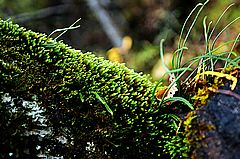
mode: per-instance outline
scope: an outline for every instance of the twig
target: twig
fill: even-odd
[[[38,11],[28,12],[24,13],[13,16],[11,16],[9,17],[15,21],[13,22],[19,23],[23,23],[25,22],[34,20],[39,19],[45,18],[53,15],[57,15],[62,14],[69,11],[69,9],[71,5],[69,4],[65,4],[61,5],[50,7],[45,8],[37,10]]]
[[[114,46],[115,47],[120,47],[122,42],[122,38],[117,27],[114,25],[113,21],[107,12],[101,6],[98,1],[99,0],[86,0],[86,1],[90,8],[95,14],[102,27],[104,31],[107,35],[111,42]]]
[[[232,96],[238,99],[239,101],[240,99],[240,95],[230,90],[217,89],[216,92],[217,93],[219,93],[227,95]]]

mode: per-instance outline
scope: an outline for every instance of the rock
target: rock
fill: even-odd
[[[217,159],[240,159],[240,99],[230,94],[217,93],[211,97],[207,105],[199,109],[196,113],[197,118],[191,130],[195,130],[192,137],[195,143],[192,148],[192,158]],[[240,93],[240,83],[239,81],[236,87],[233,92],[239,95]],[[230,87],[230,83],[228,83],[223,87],[219,89],[224,90],[229,90],[231,91]]]

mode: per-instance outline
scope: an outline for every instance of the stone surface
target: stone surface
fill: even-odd
[[[209,100],[208,104],[200,109],[197,114],[198,118],[197,125],[207,128],[208,127],[209,129],[198,128],[200,130],[199,134],[202,134],[203,138],[204,139],[200,140],[199,147],[196,147],[193,153],[196,158],[213,159],[240,159],[240,100],[230,94],[217,93]],[[238,82],[237,86],[233,92],[240,95],[240,82]],[[223,87],[219,89],[226,90],[230,90],[230,83],[228,83]]]

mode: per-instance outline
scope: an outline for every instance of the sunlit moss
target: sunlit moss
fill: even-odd
[[[176,130],[172,117],[166,114],[171,113],[171,107],[167,107],[157,108],[158,102],[153,91],[156,84],[152,82],[150,77],[141,73],[137,73],[121,64],[108,61],[91,53],[82,53],[81,51],[73,49],[62,42],[51,39],[44,34],[34,32],[21,27],[8,21],[0,20],[0,54],[1,80],[0,87],[4,92],[8,92],[24,99],[31,99],[36,95],[38,104],[45,109],[45,114],[48,120],[48,126],[53,129],[54,134],[52,138],[57,138],[60,132],[74,144],[67,144],[62,146],[63,152],[56,152],[69,158],[79,153],[79,157],[86,157],[86,150],[78,148],[84,146],[89,140],[93,141],[99,151],[94,153],[106,152],[107,156],[123,158],[135,157],[140,158],[153,157],[171,158],[172,155],[181,157],[185,149],[178,150],[173,155],[171,147],[175,144],[181,147],[181,136],[175,136]],[[50,146],[49,148],[54,150],[56,148]],[[69,151],[66,155],[63,151]],[[158,109],[149,109],[153,107]]]

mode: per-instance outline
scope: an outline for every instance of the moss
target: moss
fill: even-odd
[[[54,153],[70,158],[82,158],[89,157],[89,152],[84,148],[88,142],[92,141],[96,147],[96,151],[91,153],[90,156],[98,156],[116,158],[171,158],[175,156],[181,157],[186,149],[179,150],[173,154],[171,148],[169,149],[167,145],[174,145],[179,143],[177,147],[181,147],[181,136],[176,136],[176,129],[174,126],[174,120],[168,114],[172,113],[171,107],[165,107],[157,108],[158,102],[151,94],[155,86],[150,77],[141,73],[137,73],[121,64],[108,61],[91,53],[82,53],[81,51],[73,49],[60,41],[56,41],[48,37],[44,34],[34,32],[21,27],[8,21],[0,20],[0,60],[1,74],[0,87],[1,91],[16,96],[21,97],[26,100],[32,100],[33,97],[37,97],[37,102],[39,106],[45,109],[44,114],[48,120],[47,125],[52,131],[50,138],[57,141],[57,138],[61,135],[68,139],[68,143],[56,145],[47,145],[45,149],[49,149]],[[149,109],[155,106],[156,110]]]

